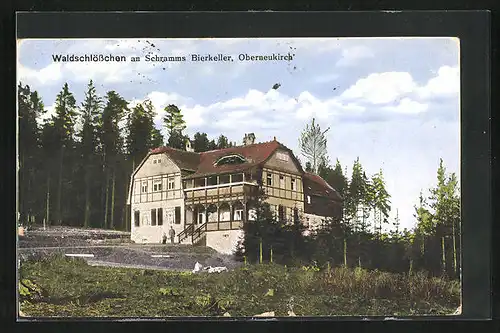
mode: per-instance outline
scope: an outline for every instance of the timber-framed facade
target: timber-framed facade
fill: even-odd
[[[242,227],[245,222],[254,218],[254,210],[251,204],[263,189],[266,199],[279,220],[290,221],[300,219],[305,215],[316,217],[332,216],[341,212],[341,197],[324,181],[315,182],[311,188],[310,180],[291,150],[275,140],[262,143],[255,143],[253,134],[245,135],[245,145],[199,153],[192,152],[188,143],[185,150],[179,150],[167,147],[156,148],[150,152],[132,174],[128,197],[132,213],[132,240],[136,242],[151,243],[161,242],[164,235],[169,235],[170,228],[175,230],[175,243],[193,244],[202,242],[220,252],[231,253],[242,234]],[[311,207],[306,198],[310,198],[312,194],[316,200],[328,202],[329,211]],[[321,196],[320,187],[331,195]]]

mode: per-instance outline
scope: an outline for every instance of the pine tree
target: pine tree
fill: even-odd
[[[85,99],[80,108],[80,114],[83,125],[80,133],[82,152],[82,164],[86,167],[82,170],[84,171],[85,189],[84,219],[83,226],[87,228],[90,226],[92,207],[91,193],[93,192],[93,181],[97,176],[98,165],[97,160],[98,132],[99,124],[101,121],[101,108],[102,100],[97,94],[92,80],[90,80],[85,95]]]
[[[193,148],[195,152],[205,152],[211,150],[212,150],[207,134],[205,133],[196,132],[194,135],[193,142]]]
[[[223,149],[228,148],[232,146],[232,145],[231,141],[230,143],[227,137],[221,134],[218,138],[217,141],[216,145],[216,149]]]
[[[76,101],[73,95],[69,90],[68,84],[65,83],[61,92],[57,96],[55,106],[56,115],[53,119],[53,123],[55,128],[58,154],[58,159],[57,192],[55,214],[55,220],[58,225],[61,225],[63,219],[61,207],[61,203],[63,195],[64,160],[64,158],[67,150],[73,149],[75,128],[74,130],[76,111]]]
[[[32,92],[29,86],[24,86],[20,83],[18,87],[18,95],[19,147],[18,168],[19,182],[19,210],[21,222],[30,223],[34,220],[35,214],[39,214],[44,208],[40,206],[43,202],[39,200],[39,189],[34,185],[39,183],[41,174],[40,171],[42,157],[39,153],[41,133],[36,120],[45,113],[43,102],[36,91]]]
[[[387,191],[385,187],[385,183],[382,170],[380,169],[378,173],[372,176],[371,187],[372,202],[372,206],[374,211],[374,229],[376,233],[380,236],[382,232],[382,224],[387,224],[390,210],[390,196]]]
[[[102,122],[103,122],[101,138],[103,145],[103,162],[105,173],[105,189],[104,228],[114,228],[115,224],[114,214],[115,212],[115,205],[116,177],[119,166],[119,160],[122,153],[123,145],[123,140],[120,133],[119,123],[124,115],[128,110],[126,100],[122,98],[119,94],[114,91],[109,91],[106,96],[106,104],[103,111]],[[111,187],[111,195],[110,192],[110,185]],[[110,194],[111,196],[111,204],[110,201]]]
[[[182,135],[182,133],[186,127],[181,110],[175,105],[171,104],[163,108],[166,113],[163,119],[165,126],[167,130],[167,134],[169,137],[169,143],[171,143],[170,137],[175,134]]]

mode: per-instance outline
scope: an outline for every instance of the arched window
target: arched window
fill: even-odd
[[[246,161],[246,159],[242,156],[237,154],[233,154],[231,155],[227,155],[220,158],[215,162],[215,165],[218,166],[228,164],[238,164],[245,163]]]

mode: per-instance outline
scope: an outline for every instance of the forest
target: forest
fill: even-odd
[[[163,145],[183,149],[187,138],[191,139],[194,150],[199,152],[230,147],[242,143],[232,142],[222,134],[215,138],[209,138],[207,134],[198,132],[191,138],[185,133],[186,127],[182,112],[175,104],[166,105],[163,121],[166,138],[154,124],[156,111],[149,99],[133,106],[116,91],[108,91],[105,96],[98,96],[94,83],[90,81],[85,92],[84,100],[78,103],[66,82],[56,97],[54,114],[48,117],[42,98],[34,89],[20,82],[18,89],[19,148],[18,153],[18,215],[20,224],[62,225],[111,229],[130,230],[130,215],[126,203],[130,177],[134,169],[146,155],[149,150]],[[257,198],[257,219],[245,225],[246,235],[237,254],[242,260],[274,262],[292,265],[297,262],[315,263],[315,267],[345,266],[405,273],[424,271],[432,275],[460,278],[460,191],[457,176],[453,173],[448,173],[442,160],[437,161],[436,181],[434,187],[422,190],[419,198],[415,198],[415,226],[412,230],[401,229],[396,207],[391,207],[391,197],[385,187],[383,169],[372,175],[367,175],[359,159],[354,162],[350,171],[337,160],[332,164],[327,153],[326,133],[314,119],[300,134],[301,159],[305,161],[304,168],[323,177],[343,198],[343,216],[339,219],[329,219],[318,233],[304,235],[303,225],[299,223],[281,225],[265,203],[263,195]],[[395,218],[390,218],[391,209],[396,211]]]

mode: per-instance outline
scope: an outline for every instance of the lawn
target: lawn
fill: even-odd
[[[23,261],[20,270],[20,294],[21,310],[26,316],[117,317],[213,316],[223,316],[226,312],[232,316],[252,316],[263,312],[274,311],[276,316],[288,316],[288,311],[292,311],[298,316],[332,316],[351,315],[374,316],[440,315],[453,313],[460,304],[460,282],[427,276],[423,273],[407,275],[347,268],[337,268],[319,271],[313,267],[291,268],[272,264],[250,265],[221,273],[198,273],[99,267],[89,266],[83,259],[70,259],[59,255],[36,261]]]

